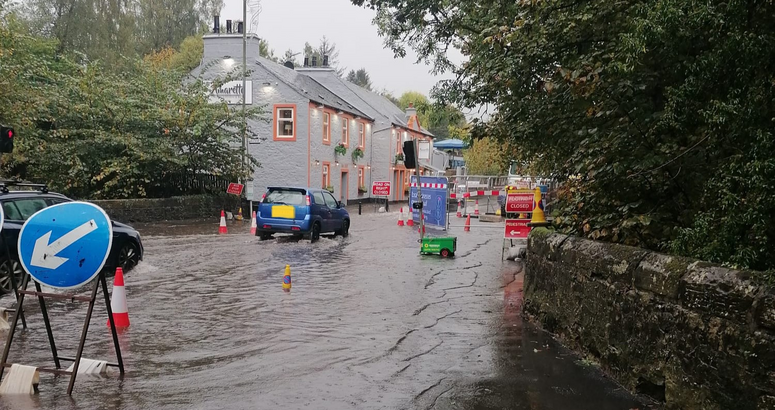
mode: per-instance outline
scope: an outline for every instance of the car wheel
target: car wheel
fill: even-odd
[[[312,230],[310,234],[310,241],[314,243],[320,239],[321,227],[321,226],[319,222],[315,222],[313,225]]]
[[[18,260],[14,259],[4,259],[0,263],[0,292],[5,293],[10,293],[13,291],[10,274],[12,273],[17,287],[20,287],[25,273],[23,268]]]
[[[348,220],[343,220],[342,224],[342,228],[338,231],[337,230],[336,235],[340,235],[346,238],[349,234],[349,229],[350,221]]]
[[[264,232],[260,232],[258,236],[261,241],[269,240],[272,236],[272,233]]]
[[[117,266],[121,267],[124,272],[128,272],[135,268],[139,262],[140,256],[137,246],[133,242],[128,242],[120,249],[118,257],[118,261]]]

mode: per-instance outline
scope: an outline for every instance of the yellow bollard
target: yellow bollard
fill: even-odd
[[[282,287],[285,292],[290,292],[292,285],[290,266],[291,265],[286,265],[283,279],[283,283]]]

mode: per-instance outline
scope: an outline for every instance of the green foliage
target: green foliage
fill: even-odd
[[[361,68],[357,70],[351,70],[347,75],[346,80],[361,87],[371,91],[372,85],[370,77],[368,73],[365,68]]]
[[[336,145],[334,149],[336,155],[345,155],[347,152],[347,147],[342,143],[340,143]]]
[[[353,163],[356,163],[358,159],[359,159],[364,157],[364,153],[362,149],[358,147],[354,149],[351,155],[352,157]]]
[[[211,173],[233,181],[248,174],[241,164],[241,130],[243,122],[241,111],[232,111],[227,105],[209,103],[210,86],[196,78],[185,81],[181,71],[147,61],[136,61],[130,74],[115,74],[98,62],[84,63],[56,54],[57,43],[27,34],[11,14],[0,20],[0,89],[0,122],[11,124],[18,130],[14,153],[3,157],[2,175],[47,182],[53,189],[73,197],[95,199],[164,196],[166,192],[177,192],[174,179]],[[256,107],[245,112],[248,118],[259,119],[262,111]],[[251,158],[249,168],[259,165]]]
[[[354,4],[375,7],[381,34],[399,57],[411,46],[421,60],[433,63],[436,72],[451,71],[453,79],[440,82],[432,95],[436,101],[463,107],[492,106],[497,113],[486,122],[474,122],[472,137],[490,136],[507,144],[503,152],[535,174],[550,175],[565,183],[554,207],[558,229],[591,238],[637,245],[754,269],[775,268],[775,260],[768,256],[775,252],[772,172],[775,153],[772,146],[775,111],[775,52],[775,3],[754,1],[706,2],[671,0],[616,2],[563,0],[551,2],[490,1],[485,8],[478,0],[352,0]],[[458,47],[467,60],[459,66],[452,64],[445,53],[451,44]]]
[[[483,139],[474,140],[470,148],[464,151],[463,155],[466,162],[466,166],[469,174],[474,175],[498,175],[503,173],[504,169],[499,163],[499,159],[502,149],[501,144],[490,138],[481,138]]]

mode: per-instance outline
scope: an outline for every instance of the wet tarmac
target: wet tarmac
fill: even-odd
[[[457,256],[451,259],[418,255],[417,229],[396,227],[396,214],[354,215],[350,237],[325,238],[316,244],[284,238],[263,242],[248,234],[248,223],[230,223],[228,235],[217,235],[218,221],[140,225],[147,257],[125,278],[131,326],[119,336],[127,373],[121,380],[115,371],[105,377],[79,376],[72,397],[65,395],[69,378],[42,374],[39,395],[16,399],[0,398],[0,409],[464,409],[630,410],[650,408],[641,399],[631,396],[592,367],[557,344],[550,336],[521,320],[523,266],[518,262],[501,262],[501,230],[480,228],[475,221],[471,233],[455,227],[450,234],[459,236]],[[25,301],[29,330],[18,333],[12,345],[10,362],[50,367],[53,363],[37,301]],[[60,356],[74,355],[86,309],[83,303],[54,302],[49,307]],[[83,357],[116,361],[103,305],[96,306]],[[291,266],[293,285],[290,293],[282,292],[282,276],[286,263]],[[6,332],[0,332],[4,344]]]

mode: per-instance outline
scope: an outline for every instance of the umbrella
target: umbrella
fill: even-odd
[[[436,142],[435,141],[433,145],[435,149],[461,149],[469,147],[467,143],[459,139],[448,139],[444,140]]]

